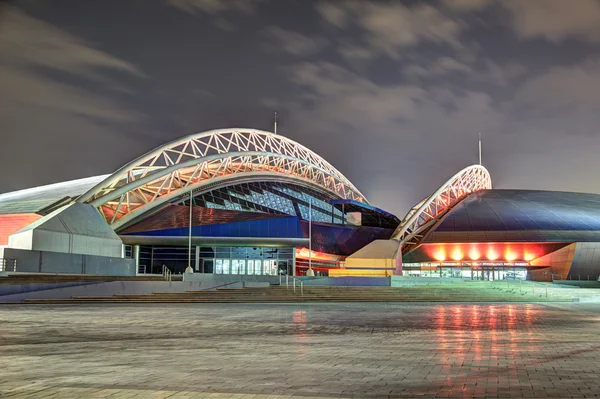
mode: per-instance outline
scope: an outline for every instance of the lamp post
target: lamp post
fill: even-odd
[[[309,201],[309,267],[307,272],[307,276],[314,276],[314,272],[312,269],[312,197]]]
[[[191,262],[191,257],[192,230],[192,193],[193,189],[190,192],[190,199],[189,220],[189,224],[188,255],[188,271],[191,267],[192,269]]]

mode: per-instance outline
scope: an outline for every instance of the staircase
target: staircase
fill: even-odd
[[[175,293],[161,292],[143,295],[133,295],[123,294],[111,296],[75,296],[69,299],[33,299],[25,300],[26,303],[154,303],[253,303],[276,302],[280,303],[291,302],[522,302],[573,301],[573,294],[562,289],[549,289],[547,295],[545,289],[538,288],[536,293],[516,291],[501,285],[487,284],[465,283],[463,284],[448,284],[399,287],[305,287],[303,295],[283,286],[275,286],[256,288],[225,288],[213,290],[191,291]]]

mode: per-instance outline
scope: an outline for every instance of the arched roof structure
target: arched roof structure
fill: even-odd
[[[197,193],[231,184],[242,182],[271,180],[289,182],[302,186],[306,186],[331,193],[334,197],[368,203],[360,191],[342,174],[328,162],[312,151],[287,137],[256,129],[233,128],[213,130],[195,134],[170,142],[134,160],[103,180],[81,196],[77,201],[89,203],[97,207],[108,223],[115,229],[125,225],[142,215],[154,210],[162,204],[182,197],[191,192]]]
[[[492,188],[492,184],[490,175],[486,168],[477,164],[464,168],[453,176],[441,186],[430,196],[426,198],[414,206],[406,215],[392,236],[393,239],[398,240],[404,254],[419,244],[426,233],[433,226],[451,209],[469,194],[478,191]]]
[[[489,242],[600,242],[600,194],[535,190],[493,189],[471,193],[452,208],[434,228],[423,238],[423,243],[436,243]]]

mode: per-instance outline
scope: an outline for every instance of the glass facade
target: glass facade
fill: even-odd
[[[199,247],[198,259],[199,259],[197,272],[203,273],[249,275],[265,275],[292,274],[293,268],[294,248],[231,247]],[[176,274],[183,273],[189,264],[189,251],[187,247],[140,246],[139,257],[139,266],[146,266],[147,273],[161,273],[163,264]],[[191,262],[193,268],[196,264],[196,247],[192,245]]]
[[[265,275],[292,274],[293,270],[294,248],[271,248],[249,247],[201,247],[200,254],[200,268],[199,272],[219,274],[250,275]]]
[[[269,182],[255,182],[232,185],[224,188],[216,189],[193,198],[194,205],[207,208],[231,210],[297,216],[305,220],[309,219],[309,206],[312,202],[312,220],[316,222],[342,224],[342,212],[334,207],[329,202],[335,197],[304,187],[300,187],[289,183]],[[183,205],[189,205],[189,200],[184,200]]]
[[[493,281],[500,280],[515,280],[520,279],[525,280],[527,277],[527,270],[525,266],[517,263],[509,265],[502,262],[496,262],[496,265],[492,262],[482,263],[478,265],[471,265],[461,262],[424,262],[420,263],[403,263],[402,268],[404,276],[422,277],[430,277],[461,278],[465,279]]]

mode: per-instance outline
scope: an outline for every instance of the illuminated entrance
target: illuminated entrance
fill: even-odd
[[[423,262],[419,263],[402,263],[403,274],[407,276],[424,277],[434,277],[459,278],[475,280],[491,281],[513,279],[526,279],[528,262]]]

